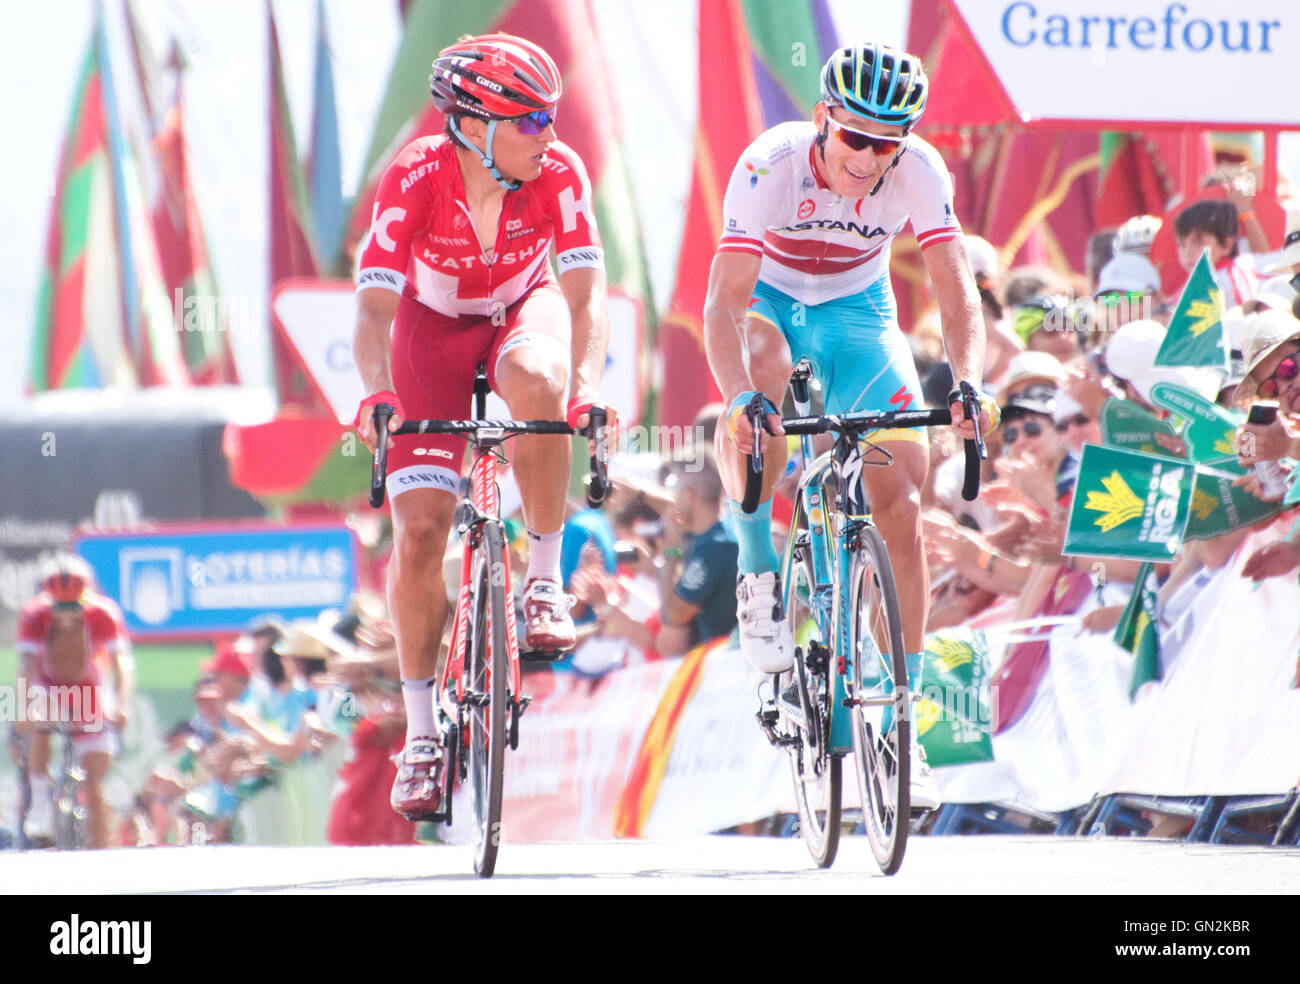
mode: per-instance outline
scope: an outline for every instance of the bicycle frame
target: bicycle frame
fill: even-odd
[[[809,605],[823,638],[830,643],[830,652],[836,654],[834,672],[829,674],[833,688],[830,701],[829,752],[833,755],[851,754],[853,747],[851,716],[846,712],[848,664],[845,654],[852,639],[851,629],[850,568],[853,544],[859,528],[872,522],[861,484],[861,453],[855,445],[845,448],[846,442],[838,436],[834,448],[813,460],[813,436],[806,433],[799,436],[806,465],[797,490],[790,535],[782,562],[783,605],[786,611],[791,611],[795,536],[801,516],[807,519],[815,589]],[[801,415],[809,414],[809,402],[795,397],[796,410]],[[911,705],[906,689],[906,681],[897,682],[905,708]],[[832,520],[838,521],[839,530],[831,529]]]
[[[489,435],[476,439],[473,446],[475,456],[470,473],[470,497],[461,503],[472,511],[471,517],[460,525],[465,538],[462,554],[461,578],[454,618],[452,641],[440,686],[440,694],[443,701],[454,701],[444,708],[453,713],[463,696],[460,687],[466,655],[473,555],[480,542],[483,525],[489,522],[500,522],[497,482],[497,450],[501,439]],[[507,654],[510,670],[510,691],[513,703],[526,702],[520,693],[522,677],[515,619],[509,616],[506,621]],[[499,569],[493,562],[492,581],[507,587],[511,582],[509,553],[504,537]]]

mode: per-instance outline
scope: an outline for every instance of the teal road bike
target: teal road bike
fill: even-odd
[[[862,481],[863,467],[891,464],[892,455],[863,436],[880,429],[946,425],[952,422],[949,409],[811,415],[810,368],[805,359],[794,367],[790,382],[797,416],[781,420],[785,433],[800,437],[805,466],[798,484],[789,538],[781,568],[784,613],[796,643],[793,669],[771,677],[772,697],[762,699],[758,720],[770,742],[789,753],[802,837],[818,867],[829,867],[835,859],[841,831],[843,760],[851,757],[857,778],[866,836],[881,871],[888,875],[900,870],[911,817],[909,798],[909,753],[912,695],[908,689],[899,602],[887,547],[871,516]],[[966,478],[962,495],[969,500],[977,495],[984,444],[978,432],[966,445]],[[756,453],[748,458],[744,510],[756,508],[762,483],[762,441],[755,441]],[[756,435],[768,425],[760,396],[746,408]],[[978,398],[972,386],[962,383],[962,402],[968,419],[978,419]],[[834,433],[834,446],[814,456],[814,436]]]

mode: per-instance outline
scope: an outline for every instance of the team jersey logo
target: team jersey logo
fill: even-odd
[[[797,214],[800,219],[807,219],[812,216],[815,210],[815,203],[810,199],[804,199],[798,207]]]
[[[406,209],[394,206],[386,209],[375,217],[373,226],[374,232],[374,240],[384,249],[389,252],[394,252],[397,247],[396,240],[388,233],[388,228],[391,224],[403,222],[406,217]]]
[[[757,167],[749,162],[745,162],[745,168],[751,172],[750,183],[751,188],[756,187],[759,176],[766,176],[771,172],[766,168]]]

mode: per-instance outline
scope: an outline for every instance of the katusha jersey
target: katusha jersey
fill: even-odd
[[[554,243],[559,272],[586,267],[603,268],[603,250],[594,217],[589,181],[578,156],[558,140],[549,146],[540,177],[505,195],[491,261],[484,255],[467,205],[454,143],[445,136],[419,138],[407,145],[383,175],[376,194],[369,237],[362,247],[357,288],[378,287],[409,295],[432,310],[451,317],[487,317],[517,301],[534,286],[551,278],[549,252]]]
[[[87,591],[82,600],[83,622],[86,646],[86,664],[82,669],[87,673],[102,671],[107,657],[115,653],[131,651],[131,643],[120,608],[110,598]],[[54,603],[48,595],[42,592],[25,604],[20,614],[16,648],[19,654],[34,658],[41,673],[48,674],[46,660],[49,653],[49,642],[54,623]]]
[[[952,184],[946,167],[934,147],[910,134],[896,166],[890,168],[876,195],[857,199],[844,198],[827,189],[812,166],[817,130],[813,122],[791,122],[769,129],[745,150],[735,168],[725,196],[723,233],[718,250],[754,253],[763,256],[759,279],[806,304],[817,304],[858,293],[888,274],[891,241],[910,223],[921,249],[956,237],[961,229],[952,209]]]

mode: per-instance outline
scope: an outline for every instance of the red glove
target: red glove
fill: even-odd
[[[395,412],[405,421],[406,416],[402,408],[400,401],[395,393],[388,391],[380,391],[364,398],[360,403],[353,426],[359,429],[366,410],[381,403],[386,403],[393,407]]]
[[[576,430],[579,417],[588,413],[593,407],[605,409],[606,414],[606,444],[617,444],[618,420],[617,410],[612,406],[584,396],[575,396],[568,403],[566,409],[566,421],[568,425]]]

